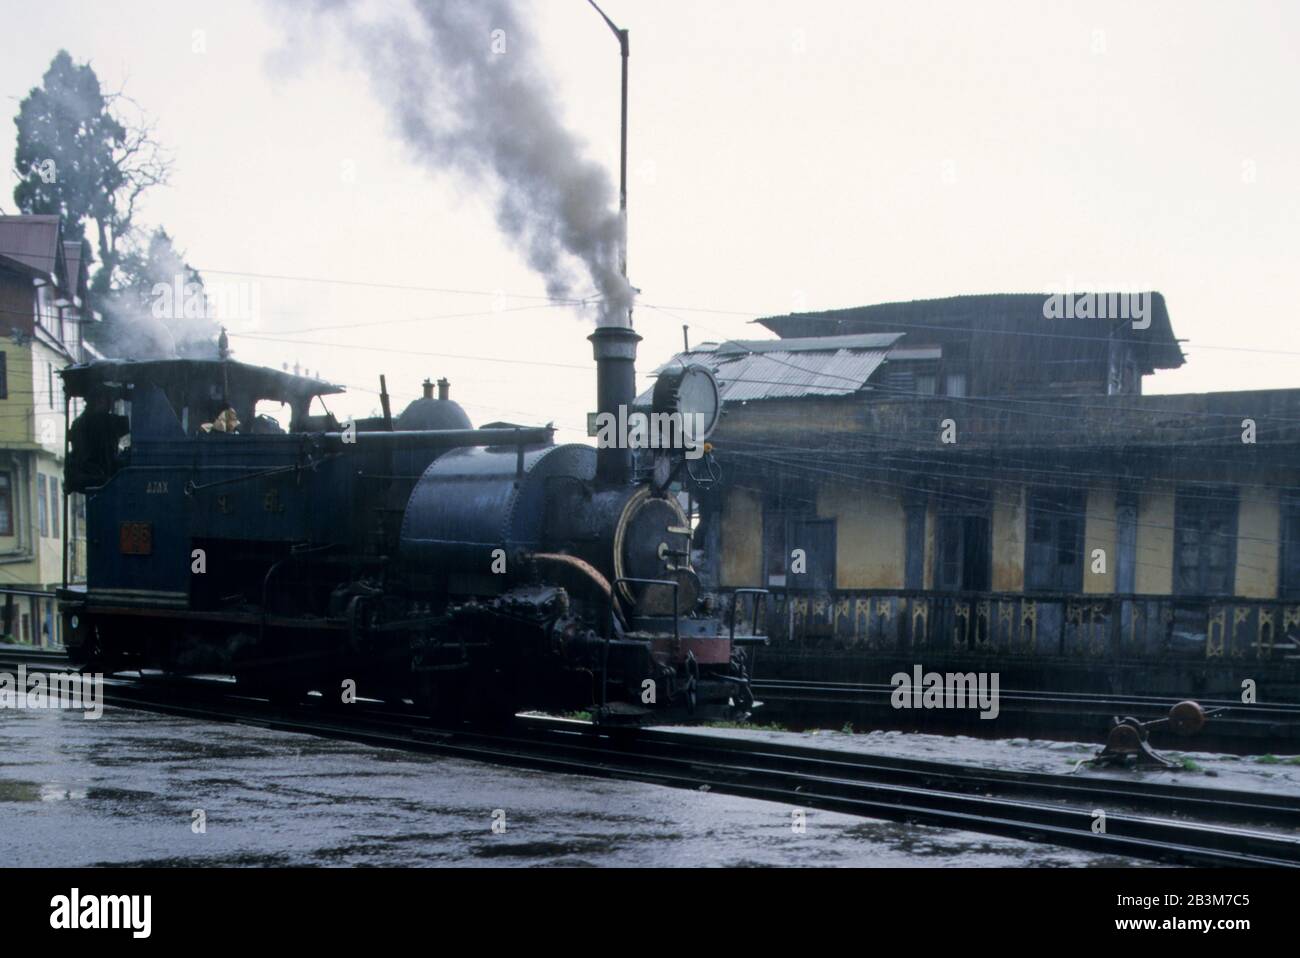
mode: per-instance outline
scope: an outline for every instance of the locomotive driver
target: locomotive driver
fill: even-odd
[[[69,450],[65,474],[67,491],[80,492],[91,487],[103,486],[116,471],[119,442],[129,431],[128,417],[112,413],[110,396],[100,391],[89,398],[87,407],[68,429]]]

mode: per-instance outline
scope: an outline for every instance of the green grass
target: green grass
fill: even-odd
[[[789,731],[786,727],[778,723],[742,722],[727,720],[717,720],[704,723],[704,727],[728,729],[762,730],[777,731]]]
[[[1204,767],[1190,758],[1183,755],[1180,759],[1183,770],[1191,772],[1201,772],[1205,771]]]

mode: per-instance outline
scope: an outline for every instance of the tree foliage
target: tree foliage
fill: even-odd
[[[15,162],[19,180],[13,198],[24,213],[62,215],[68,238],[84,238],[87,220],[111,219],[114,195],[122,188],[124,178],[114,156],[126,144],[127,129],[110,113],[98,79],[90,65],[76,65],[66,51],[58,52],[45,74],[41,87],[33,88],[21,104],[15,122],[18,129]]]
[[[105,94],[91,64],[76,64],[66,50],[58,51],[38,86],[21,101],[15,123],[17,129],[14,200],[23,213],[62,215],[67,238],[93,238],[100,267],[93,292],[102,294],[115,285],[122,247],[133,231],[140,198],[151,188],[168,182],[172,164],[155,138],[152,124],[144,118],[129,123],[120,116],[122,105],[132,102],[120,93]]]
[[[22,100],[15,121],[17,132],[14,200],[23,213],[61,215],[66,239],[93,239],[99,265],[91,286],[92,304],[104,314],[105,322],[91,333],[97,344],[115,354],[166,352],[166,342],[174,339],[182,355],[215,348],[216,324],[207,318],[184,313],[184,299],[159,316],[153,291],[161,284],[202,293],[202,279],[185,261],[168,233],[159,227],[146,235],[136,220],[141,198],[151,188],[168,183],[172,164],[155,137],[153,125],[123,93],[105,93],[91,64],[77,64],[65,50],[58,51],[38,86]]]

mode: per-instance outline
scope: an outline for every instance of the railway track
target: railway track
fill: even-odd
[[[67,661],[66,654],[60,650],[17,645],[0,645],[0,667],[6,668],[15,667],[19,664],[25,664],[30,668],[41,666],[67,667]]]
[[[1079,705],[1121,711],[1125,709],[1164,709],[1178,699],[1167,696],[1146,696],[1003,689],[998,692],[1001,699],[1008,702],[1034,702],[1056,705],[1066,708]],[[842,683],[818,681],[765,679],[754,681],[754,688],[771,694],[800,693],[852,700],[867,697],[887,697],[895,691],[895,686],[885,683]],[[1243,705],[1239,700],[1197,698],[1205,708],[1224,707],[1261,718],[1300,721],[1300,704],[1283,703]]]
[[[376,746],[570,774],[619,778],[676,787],[702,789],[867,817],[1005,836],[1110,854],[1179,864],[1300,867],[1300,798],[1199,787],[1000,770],[737,739],[692,731],[648,729],[602,729],[573,721],[522,718],[507,731],[432,727],[415,715],[381,706],[301,706],[288,709],[195,683],[182,686],[116,678],[105,681],[104,703],[212,721],[245,723],[276,730],[336,738]],[[31,667],[57,667],[57,658],[17,656],[0,649],[0,668],[18,657]]]
[[[1053,718],[1070,720],[1071,727],[1091,722],[1104,730],[1112,716],[1132,715],[1150,718],[1163,714],[1179,699],[1168,696],[1146,696],[1000,689],[998,699],[1002,716],[1032,716],[1049,723]],[[890,698],[896,687],[885,683],[841,683],[820,681],[767,679],[753,681],[754,694],[772,708],[795,705],[808,707],[817,712],[842,712],[847,719],[853,710],[891,709]],[[1255,744],[1271,741],[1285,744],[1300,743],[1300,703],[1256,703],[1247,705],[1238,700],[1196,698],[1205,709],[1225,709],[1213,719],[1206,737],[1222,745],[1227,738]]]

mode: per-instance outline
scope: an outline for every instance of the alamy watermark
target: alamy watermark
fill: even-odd
[[[150,938],[152,895],[82,895],[78,887],[73,887],[68,895],[56,895],[51,900],[50,928],[58,930],[110,930],[115,929],[130,930],[135,939]]]
[[[595,413],[589,419],[589,434],[596,438],[598,448],[642,449],[682,449],[687,459],[696,460],[702,457],[705,451],[704,435],[706,428],[706,417],[701,413],[683,414],[679,412],[666,413],[629,410],[627,406],[619,405],[617,415],[611,412]]]
[[[151,290],[151,313],[154,318],[162,320],[193,319],[204,319],[216,321],[256,321],[260,319],[260,284],[255,282],[238,282],[216,281],[200,283],[186,282],[184,276],[176,275],[170,283],[155,283]]]
[[[1132,320],[1134,329],[1145,330],[1151,326],[1151,292],[1135,293],[1059,293],[1048,296],[1043,304],[1043,316],[1047,319],[1115,319]]]
[[[980,672],[954,673],[923,672],[923,667],[918,663],[910,674],[903,672],[895,673],[890,680],[895,689],[891,695],[891,705],[896,709],[963,709],[980,710],[980,719],[995,719],[999,712],[999,688],[1000,674]]]
[[[103,673],[84,674],[69,672],[46,673],[38,671],[28,672],[25,665],[20,663],[17,674],[0,671],[0,709],[45,709],[82,710],[84,719],[99,719],[103,713]]]

